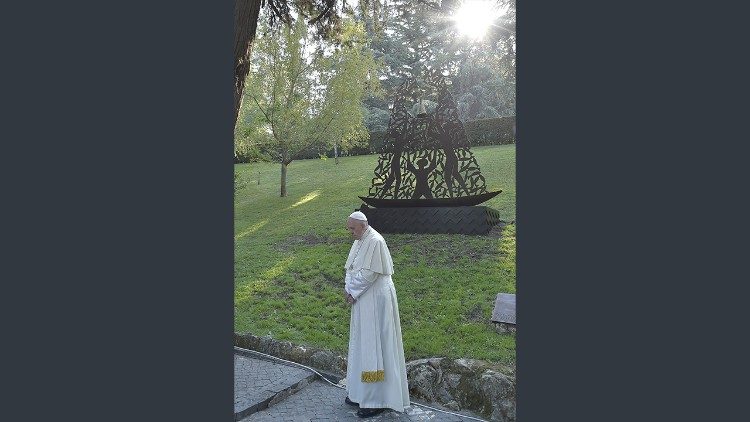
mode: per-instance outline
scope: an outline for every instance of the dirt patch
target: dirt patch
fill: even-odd
[[[493,257],[502,258],[506,255],[498,250],[498,240],[501,236],[500,229],[495,229],[497,234],[493,236],[476,237],[467,235],[438,235],[438,238],[428,235],[420,237],[409,237],[392,241],[391,252],[400,259],[404,259],[402,263],[410,265],[417,265],[421,263],[427,263],[431,265],[453,267],[466,265],[467,260],[472,262]]]
[[[482,313],[482,306],[479,304],[475,304],[471,309],[466,312],[465,317],[468,321],[477,322],[485,322],[489,319]]]
[[[326,236],[320,236],[316,234],[312,233],[311,234],[303,235],[300,240],[303,244],[310,245],[323,244],[329,242],[329,238]]]
[[[321,287],[326,286],[332,287],[338,289],[343,287],[343,281],[344,277],[343,275],[339,278],[333,278],[326,274],[321,274],[321,277],[316,277],[312,281],[313,285],[316,289],[320,289]],[[342,271],[343,274],[343,268]]]
[[[276,249],[282,251],[287,251],[299,246],[313,246],[323,244],[332,245],[346,243],[340,238],[326,236],[322,236],[314,233],[308,233],[308,234],[292,236],[286,239],[277,246]]]

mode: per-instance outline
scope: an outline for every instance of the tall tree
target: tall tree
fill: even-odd
[[[388,5],[382,9],[391,11],[386,21],[382,22],[384,36],[373,36],[374,57],[381,59],[386,67],[380,78],[388,99],[406,77],[419,76],[426,66],[446,70],[453,85],[450,89],[457,101],[461,118],[467,120],[515,114],[515,0],[497,0],[493,2],[496,7],[506,11],[504,15],[498,17],[482,39],[471,40],[461,36],[453,19],[463,2],[443,0],[388,0]],[[368,129],[375,131],[387,125],[388,103],[368,98]]]
[[[336,144],[345,148],[367,139],[369,134],[363,124],[364,116],[363,98],[368,94],[376,94],[379,89],[376,63],[372,56],[362,25],[349,20],[343,21],[334,44],[315,39],[305,23],[299,20],[290,27],[270,29],[267,34],[257,40],[252,56],[252,69],[247,79],[243,103],[243,115],[241,133],[263,146],[281,166],[281,197],[287,196],[286,182],[288,165],[306,153],[321,147],[329,148]]]
[[[290,6],[304,19],[309,18],[308,24],[318,26],[322,34],[327,35],[338,21],[339,15],[336,6],[337,0],[235,0],[234,24],[234,120],[236,125],[246,80],[250,68],[249,63],[253,43],[256,35],[261,9],[266,6],[269,25],[273,27],[278,22],[289,24],[293,21]]]

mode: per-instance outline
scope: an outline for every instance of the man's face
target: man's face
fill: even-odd
[[[349,218],[346,225],[347,229],[352,235],[355,240],[360,240],[363,234],[366,229],[366,225],[364,222],[350,218]]]

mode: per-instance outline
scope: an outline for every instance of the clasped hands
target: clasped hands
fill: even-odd
[[[356,299],[344,289],[344,293],[345,299],[349,304],[354,304],[356,301]]]
[[[357,301],[356,300],[351,294],[350,295],[345,287],[344,290],[344,295],[345,299],[348,304],[353,304]],[[345,280],[345,284],[348,286],[350,279],[351,275],[348,271],[346,274]]]

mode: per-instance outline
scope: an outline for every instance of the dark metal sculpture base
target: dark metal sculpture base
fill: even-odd
[[[379,232],[384,233],[438,233],[478,235],[487,234],[493,226],[499,223],[499,212],[486,206],[430,207],[372,208],[363,203],[359,210],[367,216],[369,224]]]
[[[499,190],[494,192],[490,192],[468,196],[462,196],[450,198],[439,198],[399,199],[390,199],[374,198],[359,196],[359,198],[372,207],[380,208],[413,207],[447,207],[474,206],[486,201],[503,192]]]

